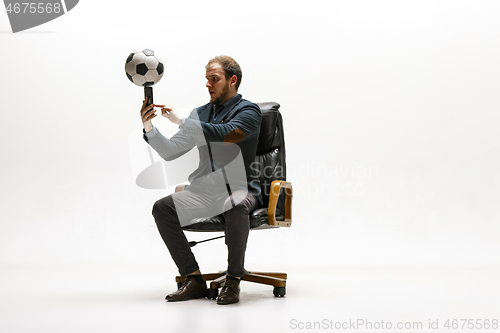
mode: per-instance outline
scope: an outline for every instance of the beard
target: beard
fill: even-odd
[[[210,100],[211,103],[216,105],[220,105],[224,103],[228,98],[229,94],[229,82],[223,89],[221,93],[217,98],[213,99]]]

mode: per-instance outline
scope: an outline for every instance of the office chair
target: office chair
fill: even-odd
[[[285,145],[282,118],[279,110],[280,104],[272,102],[258,103],[262,113],[262,121],[254,168],[258,167],[261,190],[264,205],[250,213],[250,230],[272,229],[282,227],[290,227],[292,222],[291,213],[293,191],[291,183],[286,181]],[[277,297],[285,297],[287,273],[255,272],[246,272],[241,280],[273,286],[273,294]],[[194,220],[192,224],[182,228],[186,231],[203,232],[225,231],[225,222],[222,215],[209,218],[199,218]],[[218,289],[222,287],[225,281],[225,270],[217,273],[202,274],[205,281],[211,281],[207,294],[207,298],[216,299],[218,295]],[[177,276],[176,280],[178,288],[185,281],[186,277]],[[175,192],[182,191],[186,185],[177,185]],[[201,242],[190,242],[191,247]]]

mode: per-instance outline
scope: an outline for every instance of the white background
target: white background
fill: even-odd
[[[209,58],[223,53],[233,56],[243,68],[242,96],[254,102],[275,101],[282,105],[287,148],[288,178],[294,185],[293,223],[291,229],[251,233],[246,266],[280,262],[294,266],[345,267],[499,267],[499,171],[498,136],[500,73],[500,3],[493,1],[246,1],[107,1],[85,0],[61,18],[22,33],[11,34],[6,12],[0,9],[0,118],[0,203],[0,263],[4,265],[26,265],[84,263],[146,263],[166,265],[175,275],[175,268],[157,232],[151,213],[153,202],[169,193],[159,190],[147,190],[136,187],[129,154],[129,134],[141,125],[139,114],[144,92],[126,80],[124,62],[132,50],[150,48],[161,54],[165,62],[165,76],[155,88],[155,101],[176,106],[199,105],[208,102],[203,69]],[[224,268],[225,252],[222,240],[194,248],[203,269]],[[168,120],[156,118],[154,122],[168,126]]]

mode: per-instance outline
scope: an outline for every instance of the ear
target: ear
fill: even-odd
[[[234,87],[236,86],[237,81],[237,77],[238,76],[234,75],[230,78],[230,85]]]

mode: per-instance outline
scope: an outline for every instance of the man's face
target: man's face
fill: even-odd
[[[208,89],[210,96],[210,102],[214,104],[219,105],[223,103],[231,97],[236,93],[234,86],[235,85],[231,86],[231,80],[226,80],[224,70],[221,65],[217,63],[213,63],[207,68],[206,73],[206,77],[207,81],[206,86]]]

